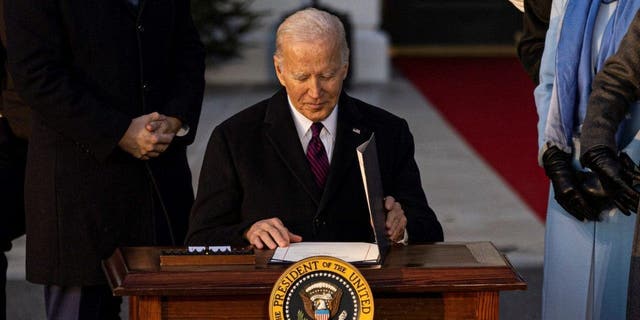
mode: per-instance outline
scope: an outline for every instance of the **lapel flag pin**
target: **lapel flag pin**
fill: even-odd
[[[360,134],[360,129],[354,128],[353,127],[352,131],[358,134]]]

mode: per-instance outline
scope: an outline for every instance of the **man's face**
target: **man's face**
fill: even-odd
[[[295,108],[308,119],[314,122],[322,121],[329,116],[338,101],[343,82],[347,74],[348,64],[342,64],[339,48],[330,41],[320,41],[316,43],[292,42],[282,44],[281,53],[282,59],[279,64],[278,58],[274,57],[274,63],[278,79],[285,88]]]

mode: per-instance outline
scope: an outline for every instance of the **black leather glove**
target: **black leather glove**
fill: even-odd
[[[634,184],[640,181],[640,170],[636,164],[625,153],[621,153],[619,158],[610,148],[600,145],[592,148],[584,153],[581,158],[582,165],[589,168],[597,174],[604,188],[616,206],[623,213],[628,215],[632,212],[637,212],[638,204],[640,200],[640,193],[633,188]]]
[[[588,196],[584,191],[588,191],[594,195],[594,199],[602,199],[595,197],[600,193],[604,193],[603,189],[598,190],[597,185],[593,185],[583,188],[581,186],[582,182],[587,181],[587,176],[582,173],[578,176],[578,172],[572,167],[572,159],[571,155],[554,146],[546,150],[542,157],[543,165],[546,174],[552,182],[556,201],[569,213],[580,221],[589,220],[595,221],[599,220],[600,205],[595,205],[593,201],[589,201]],[[589,184],[593,184],[591,180]]]
[[[591,207],[596,209],[597,212],[613,209],[614,205],[606,191],[602,185],[597,175],[591,171],[577,171],[576,174],[579,186],[582,193],[586,198]],[[598,216],[597,219],[591,219],[594,220],[601,220]]]

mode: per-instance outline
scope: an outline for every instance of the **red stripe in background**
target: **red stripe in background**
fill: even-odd
[[[516,58],[423,58],[395,58],[394,64],[432,104],[451,125],[462,135],[467,142],[515,191],[543,222],[545,218],[548,195],[548,180],[537,163],[537,117],[533,96],[534,86]]]

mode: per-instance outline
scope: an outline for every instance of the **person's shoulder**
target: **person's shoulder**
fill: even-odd
[[[382,107],[376,106],[362,100],[350,96],[346,96],[361,115],[363,120],[373,125],[390,126],[401,125],[407,122],[404,119],[386,110]]]
[[[270,102],[273,97],[271,97],[260,101],[240,111],[223,121],[218,127],[224,129],[247,128],[247,126],[254,126],[264,121],[265,116],[267,108]]]

